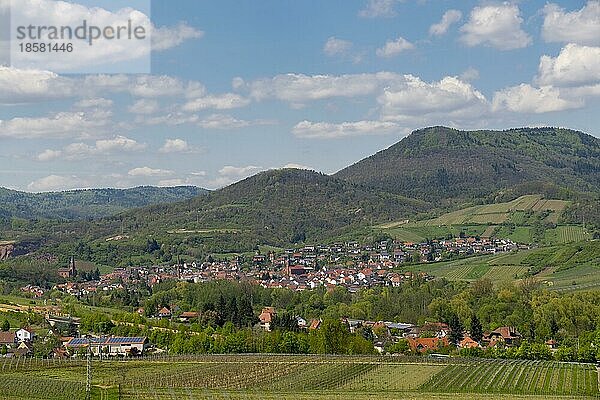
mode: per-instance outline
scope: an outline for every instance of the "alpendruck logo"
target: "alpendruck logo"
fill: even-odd
[[[60,73],[150,73],[153,25],[150,16],[150,0],[137,0],[122,2],[111,0],[83,0],[73,1],[43,0],[0,0],[0,22],[9,26],[8,33],[6,27],[0,33],[10,42],[10,51],[0,56],[0,64],[9,64],[15,68],[49,70]]]

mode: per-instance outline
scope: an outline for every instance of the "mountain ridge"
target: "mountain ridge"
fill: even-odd
[[[146,206],[160,202],[168,202],[179,201],[207,193],[207,190],[193,186],[161,187],[143,186],[126,189],[114,189],[110,188],[92,189],[82,189],[52,192],[30,193],[0,187],[0,218],[11,218],[15,217],[29,219],[41,218],[54,219],[69,219],[96,218],[108,216],[128,209]]]
[[[530,181],[548,182],[580,191],[597,191],[600,186],[600,139],[577,131],[560,128],[517,128],[501,131],[484,130],[466,131],[443,127],[431,127],[415,131],[394,145],[337,172],[333,176],[360,185],[410,197],[434,201],[460,200],[476,198],[483,199],[491,193],[506,189]]]

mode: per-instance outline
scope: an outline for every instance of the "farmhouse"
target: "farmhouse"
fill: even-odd
[[[20,342],[30,342],[34,340],[35,334],[31,328],[22,328],[18,330],[15,332],[17,339]]]
[[[483,341],[488,343],[489,346],[493,346],[499,343],[503,343],[504,345],[509,346],[518,345],[522,337],[522,335],[517,331],[515,327],[506,326],[498,328],[490,333],[484,334]]]
[[[273,319],[276,314],[276,311],[274,307],[265,307],[262,311],[260,315],[259,314],[260,325],[264,330],[268,331],[272,330],[270,326]]]
[[[0,332],[0,348],[5,347],[9,349],[14,347],[17,342],[17,340],[15,332]]]
[[[437,338],[408,338],[408,343],[411,349],[412,350],[418,352],[424,352],[432,350],[437,350],[443,347],[448,347],[449,343],[448,339],[445,337],[441,339]]]
[[[76,352],[81,349],[85,349],[89,348],[93,355],[126,356],[131,356],[142,355],[147,349],[149,345],[148,339],[145,337],[103,337],[99,338],[72,338],[65,346],[70,352]]]

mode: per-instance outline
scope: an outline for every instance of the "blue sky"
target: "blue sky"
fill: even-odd
[[[507,2],[426,0],[228,1],[152,1],[151,23],[154,30],[151,74],[59,74],[48,68],[25,69],[8,66],[0,67],[0,186],[29,191],[63,190],[77,188],[191,184],[211,188],[221,187],[262,170],[292,166],[332,173],[400,140],[415,129],[438,124],[464,129],[505,129],[513,127],[546,125],[568,127],[600,137],[600,1],[519,1]],[[72,13],[75,19],[89,7],[99,4],[93,0],[86,0]],[[116,16],[124,4],[111,0],[102,4]],[[93,55],[82,60],[90,65],[100,62]]]

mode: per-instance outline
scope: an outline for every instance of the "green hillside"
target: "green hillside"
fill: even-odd
[[[377,221],[388,221],[399,215],[410,216],[428,207],[425,202],[373,190],[368,190],[329,176],[306,170],[284,169],[264,172],[220,190],[184,202],[167,205],[158,205],[126,213],[106,221],[110,224],[121,223],[128,227],[134,226],[137,231],[145,231],[160,234],[168,232],[172,234],[222,234],[237,235],[238,239],[246,238],[262,244],[287,245],[300,242],[320,240],[350,229]]]
[[[481,279],[489,279],[495,283],[518,281],[525,279],[532,279],[552,290],[565,291],[582,290],[600,287],[600,241],[592,241],[539,248],[512,253],[494,255],[476,256],[464,259],[437,263],[421,264],[404,268],[413,271],[422,271],[437,277],[441,277],[454,281],[473,281]]]
[[[203,189],[189,186],[179,187],[139,187],[128,189],[96,189],[41,193],[28,193],[0,188],[0,218],[17,218],[32,219],[36,218],[65,219],[97,218],[112,215],[125,210],[160,203],[167,203],[189,199],[207,192]]]
[[[525,128],[502,131],[463,131],[442,127],[434,127],[416,131],[398,143],[339,172],[335,176],[353,183],[429,201],[487,199],[499,192],[525,183],[540,182],[583,192],[597,192],[600,185],[600,139],[573,130],[554,128]]]

